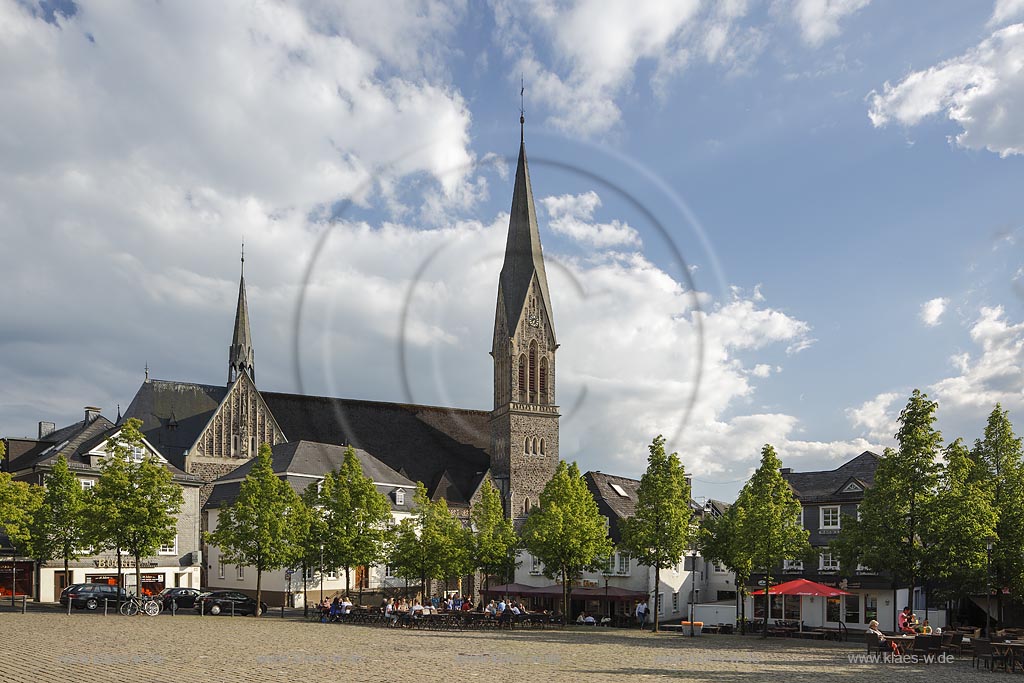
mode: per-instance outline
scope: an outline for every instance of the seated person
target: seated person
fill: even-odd
[[[465,600],[462,605],[461,610],[461,611],[466,612],[470,611],[473,609],[473,605],[471,601],[467,600]]]
[[[594,617],[590,614],[587,614],[584,620],[584,624],[587,625],[596,625],[596,621]]]
[[[576,623],[580,625],[584,624],[585,622],[586,613],[585,612],[581,612],[578,616],[576,620]]]
[[[932,629],[927,619],[926,618],[920,628],[920,633],[927,635],[932,635]]]
[[[872,620],[868,625],[867,632],[875,635],[880,646],[886,643],[888,643],[890,649],[894,652],[898,652],[898,647],[897,643],[888,640],[886,636],[880,631],[878,620]]]

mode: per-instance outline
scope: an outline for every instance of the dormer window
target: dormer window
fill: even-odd
[[[405,504],[405,490],[400,488],[395,491],[395,504],[401,506]]]

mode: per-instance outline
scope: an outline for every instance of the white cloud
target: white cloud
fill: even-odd
[[[1000,25],[1010,20],[1018,18],[1024,14],[1024,0],[996,0],[995,6],[991,17],[989,21],[990,26]]]
[[[897,430],[898,409],[894,415],[893,408],[894,404],[902,397],[893,391],[880,394],[856,408],[847,409],[846,414],[854,428],[863,427],[868,437],[885,442],[891,442]]]
[[[799,26],[803,40],[811,47],[819,47],[828,40],[840,35],[840,22],[845,18],[864,8],[869,4],[871,0],[794,0],[792,8],[792,14]]]
[[[582,0],[571,2],[492,0],[497,28],[495,35],[508,58],[515,60],[513,75],[525,74],[530,101],[544,104],[550,111],[549,123],[557,128],[585,136],[602,134],[619,123],[621,112],[616,100],[631,89],[637,69],[642,65],[654,66],[649,85],[658,96],[665,96],[670,81],[696,56],[723,66],[731,72],[743,71],[763,50],[767,42],[761,29],[737,25],[749,10],[746,0],[728,0],[703,7],[698,0],[678,0],[674,2],[623,3],[616,0]]]
[[[999,30],[964,54],[924,70],[912,72],[895,85],[885,82],[882,92],[872,91],[869,95],[869,116],[874,126],[881,127],[893,121],[906,126],[913,126],[934,115],[944,113],[962,129],[953,139],[959,146],[972,149],[987,149],[1004,157],[1024,153],[1024,69],[1019,68],[1024,58],[1024,24],[1015,24]]]
[[[949,302],[948,298],[938,297],[930,300],[921,305],[920,318],[925,325],[931,327],[938,326]]]
[[[607,223],[593,223],[593,213],[602,204],[596,192],[590,191],[579,195],[548,196],[540,200],[551,218],[550,227],[554,232],[565,235],[579,242],[600,248],[621,245],[640,246],[641,242],[638,232],[627,224],[617,220]]]

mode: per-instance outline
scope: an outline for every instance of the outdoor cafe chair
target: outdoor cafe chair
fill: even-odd
[[[991,642],[985,639],[972,639],[973,647],[972,668],[978,668],[980,663],[984,664],[987,670],[994,670],[995,663],[997,656],[993,649]],[[1005,660],[1003,660],[1004,667],[1005,669]]]
[[[956,654],[958,656],[962,654],[962,649],[964,634],[961,632],[953,632],[951,633],[944,633],[941,648],[943,652],[948,652]]]

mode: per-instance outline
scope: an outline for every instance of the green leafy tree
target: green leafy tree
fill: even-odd
[[[295,516],[301,502],[294,490],[273,472],[270,446],[262,443],[252,468],[240,485],[239,495],[234,503],[221,509],[215,531],[207,535],[207,543],[218,546],[225,562],[255,567],[257,575],[256,601],[262,605],[262,576],[265,572],[279,570],[292,562],[301,555],[297,542]]]
[[[721,564],[735,574],[735,582],[740,602],[740,630],[745,634],[746,621],[745,606],[746,585],[750,578],[752,571],[751,555],[741,541],[739,534],[741,507],[731,504],[722,516],[716,517],[708,515],[702,522],[699,533],[698,542],[702,557],[709,561]]]
[[[560,461],[554,474],[541,493],[539,506],[531,510],[523,526],[522,533],[523,542],[528,551],[543,563],[546,574],[550,577],[559,577],[562,584],[562,610],[565,619],[569,617],[569,585],[575,575],[585,569],[598,570],[612,551],[612,543],[608,536],[604,518],[600,514],[596,503],[576,465]]]
[[[676,453],[666,454],[664,436],[658,435],[649,447],[648,466],[640,481],[635,514],[621,523],[622,544],[641,564],[655,569],[654,632],[658,631],[660,571],[676,566],[696,539],[691,506],[691,493],[685,470]]]
[[[9,473],[0,471],[0,525],[15,548],[29,548],[31,544],[31,530],[33,519],[42,503],[42,487],[19,481],[14,481]],[[4,443],[0,440],[0,462],[4,458],[6,451]],[[16,592],[12,584],[12,595]]]
[[[293,561],[301,567],[304,616],[308,616],[308,571],[311,567],[320,566],[323,541],[326,534],[326,524],[320,499],[319,487],[315,484],[310,484],[302,493],[298,504],[294,508],[292,521],[296,544],[295,548],[296,556]]]
[[[1022,460],[1022,442],[1015,435],[1007,412],[998,403],[989,416],[982,439],[976,442],[972,453],[979,466],[980,485],[990,494],[996,517],[995,536],[991,557],[992,571],[997,588],[1010,588],[1012,594],[1019,595],[1024,592],[1024,464]],[[998,590],[996,594],[1000,621],[1003,615],[1003,590]]]
[[[507,578],[515,569],[515,559],[520,543],[511,520],[505,517],[500,494],[488,479],[481,489],[480,497],[471,510],[472,546],[472,561],[475,569],[481,570],[484,576],[485,589],[489,587],[489,579],[492,574]]]
[[[346,449],[343,461],[337,472],[328,474],[324,480],[320,496],[324,517],[324,557],[332,567],[344,567],[346,579],[346,594],[350,589],[351,567],[356,566],[369,567],[380,562],[384,556],[391,515],[391,507],[386,497],[377,490],[371,478],[364,476],[355,450],[351,446]]]
[[[808,533],[800,522],[800,505],[780,471],[781,463],[772,446],[766,444],[761,451],[761,464],[741,491],[734,507],[738,507],[738,539],[747,552],[752,566],[763,571],[765,578],[765,637],[769,613],[767,592],[772,584],[772,573],[774,568],[785,560],[804,556],[809,552]]]
[[[62,454],[44,478],[44,488],[41,505],[33,517],[30,528],[29,554],[41,564],[56,559],[63,560],[65,583],[70,585],[69,562],[80,558],[87,543],[87,530],[84,522],[85,494],[78,479],[71,471],[65,458]]]
[[[144,447],[140,420],[132,418],[124,423],[119,431],[107,440],[103,463],[91,496],[87,498],[86,519],[87,535],[96,547],[114,549],[117,554],[119,586],[122,581],[121,551],[128,552],[135,560],[136,590],[141,591],[141,557],[155,553],[160,545],[173,541],[176,534],[177,521],[176,517],[183,501],[181,487],[173,482],[173,475],[154,455],[148,454],[139,459],[137,455]]]
[[[960,438],[945,448],[945,465],[940,473],[937,494],[930,501],[924,519],[923,543],[924,547],[924,565],[928,568],[927,573],[936,580],[946,598],[959,599],[973,592],[985,589],[985,573],[987,565],[987,553],[986,544],[995,534],[997,519],[991,490],[987,490],[977,471],[981,465],[975,461]]]
[[[926,532],[925,521],[930,509],[938,480],[938,459],[942,442],[941,434],[933,428],[937,404],[915,389],[899,417],[898,450],[886,449],[879,461],[873,485],[866,490],[859,509],[860,519],[845,517],[840,535],[832,545],[839,555],[842,564],[849,566],[863,565],[891,574],[894,588],[907,584],[911,596],[922,573],[925,550],[922,534]],[[898,607],[893,600],[893,619],[895,624]]]
[[[395,530],[390,549],[390,563],[396,575],[406,580],[406,598],[409,599],[408,588],[410,581],[418,581],[422,591],[425,591],[427,577],[430,573],[432,560],[419,540],[419,532],[417,523],[414,518],[405,518],[400,521]]]

